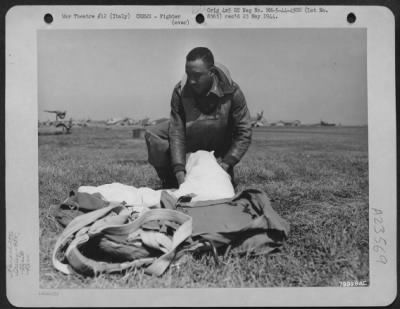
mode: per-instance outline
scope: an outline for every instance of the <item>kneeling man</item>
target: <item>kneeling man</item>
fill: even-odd
[[[250,115],[245,98],[240,88],[231,78],[227,69],[221,65],[215,64],[213,55],[209,49],[204,47],[197,47],[190,51],[186,57],[185,78],[176,85],[173,91],[171,102],[171,113],[169,121],[147,128],[145,136],[149,158],[149,163],[153,165],[162,183],[163,188],[170,188],[177,187],[184,181],[186,172],[185,167],[187,153],[199,150],[213,151],[223,169],[229,173],[233,183],[234,179],[233,168],[242,158],[248,149],[251,142],[252,129]]]

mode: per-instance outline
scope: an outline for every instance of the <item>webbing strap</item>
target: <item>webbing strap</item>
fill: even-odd
[[[114,224],[106,224],[100,225],[95,228],[91,228],[90,233],[95,234],[102,233],[110,235],[127,235],[136,231],[143,225],[149,221],[162,220],[174,221],[180,224],[188,220],[192,221],[191,217],[175,210],[167,209],[162,209],[158,208],[149,210],[143,213],[135,220],[127,224],[122,225]]]
[[[177,223],[182,223],[180,226],[175,232],[172,239],[172,248],[166,253],[152,263],[145,271],[145,272],[149,274],[153,274],[158,276],[164,273],[164,272],[174,259],[177,247],[189,237],[191,236],[192,232],[192,218],[182,213],[173,210],[165,209],[161,209],[169,212],[168,215],[169,218],[167,220],[181,221]],[[182,222],[182,219],[187,221]]]
[[[143,213],[134,221],[127,224],[119,225],[112,224],[114,220],[101,220],[102,224],[99,224],[86,229],[85,233],[80,233],[70,244],[65,254],[70,265],[79,272],[87,274],[95,274],[99,272],[109,272],[120,271],[135,266],[147,264],[152,264],[146,269],[146,273],[153,274],[158,276],[162,274],[171,263],[175,255],[176,248],[192,234],[192,218],[180,212],[168,209],[156,209],[150,210]],[[156,259],[152,258],[141,259],[124,263],[108,263],[96,261],[83,256],[79,250],[79,246],[88,241],[91,235],[100,233],[115,235],[128,235],[140,229],[144,223],[155,220],[163,220],[174,221],[180,225],[175,232],[171,240],[164,235],[154,232],[140,232],[144,243],[163,252],[162,256]],[[54,258],[53,262],[57,269],[67,274],[71,273],[71,269],[67,265],[63,264]],[[69,231],[77,231],[77,226]],[[89,219],[81,221],[87,222]],[[64,242],[68,239],[64,237]],[[103,215],[108,212],[104,211]],[[72,236],[73,233],[68,235]]]
[[[58,259],[57,255],[60,249],[65,246],[67,242],[72,236],[83,228],[91,224],[97,220],[105,216],[114,210],[125,206],[117,205],[111,205],[89,213],[81,215],[73,219],[67,226],[61,234],[56,242],[53,250],[52,259],[53,264],[56,269],[63,273],[68,274],[73,273],[68,264],[64,264]]]

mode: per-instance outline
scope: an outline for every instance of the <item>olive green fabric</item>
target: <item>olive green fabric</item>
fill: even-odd
[[[73,219],[60,236],[55,245],[52,257],[53,264],[56,269],[66,274],[71,274],[75,271],[83,275],[92,276],[104,272],[108,273],[125,271],[134,267],[147,266],[146,273],[159,276],[163,274],[174,259],[178,247],[192,234],[192,218],[177,211],[166,209],[154,209],[146,211],[131,220],[129,219],[132,215],[127,207],[119,205],[105,207],[77,217]],[[145,224],[153,221],[164,222],[170,222],[169,227],[173,226],[177,229],[166,229],[158,231],[149,231],[145,229]],[[120,242],[104,242],[108,236],[114,236]],[[128,243],[132,244],[131,252],[126,251]],[[99,241],[103,241],[103,245],[99,247]]]
[[[103,272],[125,271],[135,267],[146,267],[146,273],[161,275],[176,258],[184,252],[200,252],[211,249],[208,243],[218,249],[232,250],[238,253],[267,254],[283,245],[289,234],[289,224],[274,211],[265,192],[257,189],[246,189],[231,199],[195,202],[191,202],[191,196],[176,199],[165,191],[161,194],[161,209],[150,209],[140,214],[134,213],[126,205],[107,205],[97,197],[74,195],[73,201],[75,208],[88,207],[93,210],[77,216],[70,221],[56,243],[53,253],[53,264],[60,271],[68,274],[76,271],[85,275],[93,275]],[[76,209],[58,208],[59,212],[55,211],[55,216],[62,219],[60,223],[72,218]],[[71,199],[69,202],[61,205],[71,205]],[[84,205],[78,205],[79,200]]]
[[[234,198],[213,201],[189,202],[190,198],[176,201],[165,192],[161,195],[164,207],[169,207],[183,212],[193,218],[193,231],[192,235],[194,239],[205,239],[212,240],[217,247],[229,245],[237,252],[267,253],[281,246],[288,236],[290,229],[289,223],[277,214],[272,207],[269,199],[265,192],[258,189],[247,189],[236,194]]]

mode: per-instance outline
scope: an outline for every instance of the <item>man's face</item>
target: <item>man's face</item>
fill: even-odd
[[[195,93],[200,95],[205,94],[209,91],[212,85],[213,79],[212,74],[209,67],[201,59],[197,59],[197,60],[186,62],[185,70],[187,75],[189,85]]]

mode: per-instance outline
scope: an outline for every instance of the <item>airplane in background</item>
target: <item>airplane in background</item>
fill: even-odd
[[[44,112],[56,114],[56,119],[54,122],[50,122],[50,124],[55,126],[57,128],[62,128],[62,130],[63,132],[68,134],[71,133],[72,123],[72,119],[71,119],[68,121],[63,121],[63,119],[65,119],[67,113],[66,111],[54,110],[44,110]]]
[[[260,111],[262,112],[258,112],[257,115],[256,119],[253,120],[251,125],[253,126],[251,127],[258,127],[265,126],[267,122],[265,118],[263,116],[264,111]]]
[[[64,119],[66,116],[66,111],[52,110],[44,110],[45,112],[50,113],[55,113],[56,115],[56,121],[58,121],[58,119]]]

